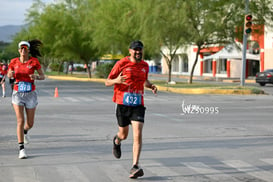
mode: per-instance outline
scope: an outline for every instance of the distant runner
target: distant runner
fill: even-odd
[[[0,82],[2,89],[2,97],[6,97],[5,81],[7,72],[7,67],[4,63],[0,63]]]

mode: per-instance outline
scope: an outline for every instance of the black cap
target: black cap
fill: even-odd
[[[141,41],[137,40],[135,41],[134,41],[130,43],[130,48],[129,46],[130,49],[141,48],[142,50],[143,46],[143,43]]]

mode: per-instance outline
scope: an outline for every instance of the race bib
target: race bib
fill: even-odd
[[[125,92],[123,98],[123,105],[130,106],[136,106],[141,105],[141,94],[140,94]]]
[[[18,85],[18,92],[28,92],[32,91],[32,83],[28,82],[19,82]]]

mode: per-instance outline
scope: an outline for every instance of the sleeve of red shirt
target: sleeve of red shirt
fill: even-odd
[[[31,58],[34,60],[33,63],[35,65],[32,65],[36,67],[34,68],[37,70],[41,69],[41,65],[38,59],[36,58]]]
[[[147,69],[146,74],[146,79],[148,79],[149,67],[148,63],[146,63],[146,71]]]
[[[14,65],[15,59],[12,59],[8,66],[8,70],[14,70]]]
[[[109,75],[108,74],[108,79],[113,79],[117,78],[121,71],[120,62],[118,61],[114,66],[111,71]]]

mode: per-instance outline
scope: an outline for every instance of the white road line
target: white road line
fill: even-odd
[[[129,173],[130,169],[126,170],[122,165],[112,164],[110,165],[105,165],[101,167],[101,170],[104,171],[109,178],[110,179],[114,182],[124,181],[128,181],[129,177]]]
[[[76,98],[70,97],[63,97],[64,100],[67,100],[73,102],[78,102],[80,101]]]
[[[165,114],[157,113],[151,113],[152,115],[160,117],[168,118],[169,117]]]
[[[149,162],[146,161],[146,162],[147,163],[142,165],[144,169],[144,174],[146,169],[150,172],[159,177],[161,177],[166,178],[164,177],[168,178],[163,180],[167,182],[172,181],[172,182],[176,179],[174,178],[179,178],[181,175],[178,173],[174,171],[169,168],[162,165],[161,163]],[[173,180],[172,178],[173,176]]]
[[[268,158],[264,159],[259,159],[262,161],[269,164],[273,165],[273,158]],[[273,179],[272,178],[272,180],[273,180]]]
[[[236,178],[230,175],[224,173],[223,171],[214,169],[211,167],[203,163],[199,162],[187,162],[185,163],[180,163],[182,164],[193,170],[199,174],[201,174],[212,180],[224,182],[224,181],[229,182],[229,181],[236,182],[240,182]]]
[[[83,97],[85,98],[80,98],[83,100],[89,102],[95,101],[96,100],[89,97]]]
[[[152,113],[150,114],[158,117],[167,118],[169,119],[167,120],[177,121],[181,121],[183,120],[179,118],[175,118],[166,114],[156,113]]]
[[[15,182],[39,182],[39,179],[38,181],[37,176],[33,168],[31,167],[20,167],[20,169],[18,168],[12,168],[12,172],[13,180]]]
[[[13,178],[11,172],[12,172],[11,169],[12,168],[2,167],[0,169],[0,181],[4,180],[5,181],[13,181]]]
[[[71,182],[79,181],[82,182],[88,182],[90,181],[82,172],[78,167],[74,166],[70,166],[72,165],[68,166],[60,166],[56,167],[57,169],[58,174],[62,177],[60,178],[64,180],[62,181]]]
[[[273,173],[271,172],[265,171],[262,169],[256,167],[252,165],[242,161],[238,160],[228,160],[226,161],[221,161],[224,163],[229,166],[237,169],[238,170],[247,174],[263,180],[265,181],[272,182],[273,177]]]
[[[98,96],[97,98],[96,96],[96,100],[101,101],[111,101],[111,98],[110,100],[107,98]]]

